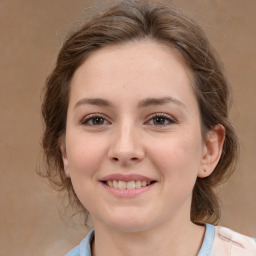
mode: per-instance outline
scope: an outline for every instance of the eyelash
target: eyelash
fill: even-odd
[[[165,126],[177,123],[174,119],[175,118],[173,118],[166,114],[162,113],[157,113],[159,114],[152,114],[151,117],[148,122],[157,118],[161,118],[165,120],[166,121],[168,121],[168,124],[153,124],[151,125],[161,126]]]
[[[98,118],[102,119],[104,123],[105,120],[106,122],[106,118],[102,115],[98,114],[91,114],[82,119],[81,123],[82,125],[95,126],[99,126],[104,124],[96,125],[98,124],[89,124],[89,122],[97,119]],[[107,122],[109,123],[108,120]]]
[[[157,118],[162,118],[162,119],[165,123],[166,121],[169,123],[165,124],[156,124],[154,123],[150,125],[161,126],[165,126],[177,123],[175,119],[171,117],[170,116],[163,113],[159,113],[157,114],[152,114],[149,119],[144,123],[150,123],[148,122],[152,121]],[[91,126],[97,126],[106,125],[103,123],[97,124],[89,123],[90,121],[92,122],[97,120],[95,119],[101,119],[104,123],[105,121],[109,124],[110,124],[103,115],[99,114],[91,114],[82,119],[81,123],[82,125]]]

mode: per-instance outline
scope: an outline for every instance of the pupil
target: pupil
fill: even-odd
[[[99,117],[98,117],[94,119],[94,124],[103,124],[103,119]]]
[[[155,124],[164,124],[165,123],[165,119],[161,117],[156,117],[155,120]]]

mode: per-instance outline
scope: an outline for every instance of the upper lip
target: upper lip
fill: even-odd
[[[101,177],[101,181],[116,180],[129,182],[127,181],[155,181],[155,180],[145,176],[136,174],[111,174],[106,176],[105,175],[102,179]]]

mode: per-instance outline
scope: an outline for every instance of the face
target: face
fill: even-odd
[[[178,220],[189,221],[192,190],[198,175],[203,171],[206,151],[206,146],[201,137],[200,116],[197,102],[189,79],[188,70],[182,62],[177,52],[167,46],[148,41],[141,41],[108,47],[95,51],[76,71],[71,82],[70,99],[68,108],[66,134],[61,147],[66,174],[70,177],[75,191],[80,201],[90,213],[95,227],[108,227],[128,231],[141,231]]]

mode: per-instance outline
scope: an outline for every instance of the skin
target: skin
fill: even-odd
[[[78,198],[91,215],[95,230],[95,242],[93,246],[93,255],[178,255],[197,255],[204,237],[204,227],[193,224],[190,220],[190,210],[192,191],[197,177],[205,177],[211,174],[218,162],[220,156],[224,138],[224,129],[220,124],[203,139],[201,133],[199,108],[192,88],[189,71],[176,51],[168,46],[146,40],[107,47],[95,52],[77,69],[71,82],[70,99],[68,109],[66,133],[61,144],[61,148],[66,175],[70,178]],[[100,181],[104,176],[117,173],[126,174],[140,174],[156,181],[148,191],[137,196],[127,198],[114,196],[106,190]],[[165,98],[171,96],[171,100],[142,106],[146,98]],[[93,98],[108,100],[109,106],[98,101],[87,101]],[[157,114],[163,117],[157,118]]]

